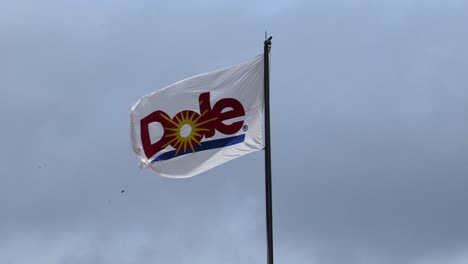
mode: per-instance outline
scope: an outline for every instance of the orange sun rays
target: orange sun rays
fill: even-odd
[[[171,128],[166,128],[167,130],[172,131],[172,133],[166,134],[165,137],[173,138],[162,147],[164,148],[170,145],[174,147],[176,150],[175,156],[177,156],[181,150],[186,153],[188,148],[193,152],[195,152],[195,145],[201,145],[200,141],[202,137],[204,131],[208,131],[210,129],[203,127],[203,126],[217,119],[216,117],[205,120],[201,122],[197,122],[208,112],[206,110],[200,115],[195,118],[197,114],[194,112],[191,113],[187,110],[186,114],[185,116],[183,112],[180,117],[175,115],[175,120],[168,118],[170,117],[162,116],[167,120],[175,127]],[[188,126],[190,127],[190,133],[184,137],[182,134],[182,130]]]

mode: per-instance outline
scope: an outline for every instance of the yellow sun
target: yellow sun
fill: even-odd
[[[204,112],[200,115],[193,111],[187,110],[177,114],[173,119],[162,116],[166,119],[174,126],[172,127],[165,128],[172,133],[170,133],[165,135],[165,137],[172,138],[163,146],[164,148],[170,145],[177,150],[175,154],[176,157],[181,149],[185,154],[189,147],[192,152],[195,152],[195,145],[201,145],[200,142],[203,137],[204,131],[208,131],[209,129],[203,126],[217,119],[216,117],[205,120],[198,122],[206,113],[207,111]]]

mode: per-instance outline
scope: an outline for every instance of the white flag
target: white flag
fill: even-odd
[[[162,176],[173,177],[190,177],[210,169],[230,160],[263,148],[263,113],[264,107],[263,78],[264,74],[263,55],[259,55],[245,62],[223,69],[195,76],[175,83],[158,91],[142,97],[132,108],[130,113],[131,125],[131,138],[134,152],[138,157],[141,165],[154,171]]]

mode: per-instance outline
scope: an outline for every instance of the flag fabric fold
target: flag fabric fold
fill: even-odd
[[[263,82],[264,68],[263,55],[258,55],[250,60],[222,69],[198,75],[175,83],[141,98],[132,108],[130,113],[131,129],[131,139],[134,152],[137,156],[141,166],[149,169],[163,176],[180,178],[193,176],[241,156],[259,150],[263,149],[263,119],[264,103]]]

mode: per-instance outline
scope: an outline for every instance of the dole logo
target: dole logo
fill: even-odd
[[[219,148],[236,144],[244,141],[245,134],[238,135],[209,141],[202,141],[203,138],[207,139],[213,137],[217,131],[225,135],[232,135],[237,133],[243,126],[244,120],[227,123],[231,119],[245,116],[245,111],[243,105],[237,100],[233,98],[224,98],[219,100],[211,108],[210,97],[210,93],[206,92],[199,95],[199,113],[189,110],[184,110],[176,114],[172,118],[166,113],[160,110],[153,112],[147,116],[140,120],[141,140],[145,155],[149,159],[170,145],[176,150],[167,152],[155,157],[152,162],[171,159],[178,156],[205,150]],[[164,131],[161,139],[154,143],[151,142],[149,124],[157,122],[162,125]]]

